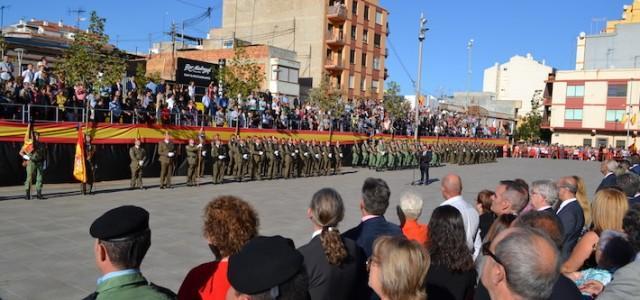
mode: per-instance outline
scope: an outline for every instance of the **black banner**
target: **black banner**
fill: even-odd
[[[176,79],[176,83],[188,84],[192,81],[198,86],[208,86],[211,81],[217,82],[218,65],[211,63],[181,58],[177,58]]]

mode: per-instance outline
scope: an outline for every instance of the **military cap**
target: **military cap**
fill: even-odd
[[[295,248],[292,240],[281,236],[261,237],[252,238],[237,254],[230,256],[227,276],[231,285],[239,292],[250,295],[261,293],[286,282],[300,271],[303,263],[303,257]]]
[[[90,235],[95,238],[107,241],[109,240],[125,238],[130,236],[134,236],[149,229],[149,213],[144,209],[140,207],[129,205],[125,205],[107,211],[93,222],[90,228]]]

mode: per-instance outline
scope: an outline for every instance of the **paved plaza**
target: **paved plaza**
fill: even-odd
[[[125,204],[134,204],[146,208],[151,214],[152,245],[142,265],[143,274],[153,282],[177,291],[182,280],[191,267],[213,259],[201,232],[203,206],[215,196],[225,194],[237,195],[254,205],[260,217],[260,233],[264,235],[280,234],[292,238],[298,247],[310,240],[312,228],[306,216],[306,210],[313,193],[322,187],[332,187],[340,192],[345,202],[346,216],[340,227],[344,231],[360,222],[359,193],[363,180],[367,177],[382,177],[391,186],[391,205],[385,217],[397,223],[395,208],[403,191],[414,189],[424,196],[425,206],[421,220],[426,223],[432,211],[442,200],[439,181],[427,186],[410,186],[413,170],[377,172],[371,170],[344,168],[345,175],[284,180],[225,184],[216,186],[207,183],[191,189],[180,183],[175,189],[159,190],[157,178],[145,178],[145,185],[154,187],[146,190],[128,191],[128,180],[96,183],[96,195],[84,196],[78,194],[79,184],[46,185],[44,189],[46,200],[21,201],[22,187],[0,187],[0,299],[79,299],[93,292],[99,275],[94,263],[93,252],[93,241],[88,232],[91,222],[108,209]],[[440,178],[447,173],[454,172],[462,176],[465,200],[474,201],[476,193],[485,188],[494,189],[499,179],[523,178],[529,182],[538,179],[555,179],[564,175],[578,175],[584,177],[591,196],[601,179],[596,162],[516,159],[502,159],[497,163],[466,166],[448,166],[430,169],[432,178]],[[182,183],[185,177],[176,177],[173,182]]]

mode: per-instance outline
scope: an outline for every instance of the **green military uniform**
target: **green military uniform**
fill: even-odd
[[[376,159],[376,168],[379,169],[383,169],[386,165],[387,158],[387,154],[388,150],[386,145],[385,145],[383,140],[380,140],[380,141],[376,148],[376,154],[377,152]]]
[[[81,184],[81,191],[83,195],[92,192],[93,185],[95,181],[95,164],[94,155],[96,150],[96,146],[91,143],[92,142],[85,141],[84,149],[85,151],[84,156],[85,160],[86,176],[86,182]],[[87,184],[89,188],[87,192]]]
[[[166,288],[158,286],[148,282],[141,273],[134,273],[117,276],[106,280],[98,285],[96,292],[84,299],[108,300],[112,299],[131,300],[165,300],[176,299],[176,296],[173,292]]]
[[[171,177],[173,173],[173,167],[175,156],[175,145],[171,142],[160,141],[158,153],[159,155],[159,160],[161,164],[160,181],[160,188],[171,187]]]
[[[322,175],[326,176],[329,172],[330,164],[333,154],[331,150],[331,146],[330,144],[328,145],[326,144],[322,146],[319,146],[321,150],[320,149],[320,153],[319,168],[318,175]]]
[[[142,188],[143,186],[142,177],[144,162],[146,159],[146,152],[144,148],[134,146],[129,149],[129,154],[131,162],[130,163],[131,177],[130,188]]]
[[[188,145],[185,147],[186,151],[186,156],[188,166],[187,175],[187,186],[192,186],[196,184],[196,179],[197,175],[196,169],[199,158],[198,157],[200,148],[196,145]]]
[[[266,158],[265,163],[265,167],[266,171],[265,176],[269,179],[274,179],[274,172],[277,173],[275,170],[276,163],[275,159],[275,155],[276,147],[272,140],[268,140],[265,144],[265,154]]]
[[[43,178],[44,162],[46,158],[46,152],[45,145],[37,141],[33,141],[33,151],[28,154],[23,154],[23,159],[25,156],[29,158],[26,165],[26,179],[24,185],[25,191],[26,189],[27,199],[30,199],[30,192],[34,174],[35,172],[36,182],[36,186],[37,198],[43,198],[41,193],[43,184]]]
[[[299,163],[298,168],[298,172],[299,176],[305,177],[309,176],[310,158],[309,148],[310,148],[305,141],[303,141],[299,143],[298,151]]]
[[[368,165],[370,169],[376,168],[377,164],[377,157],[376,152],[377,154],[376,148],[373,141],[372,140],[369,144],[368,149],[368,154],[369,152],[368,159]]]
[[[251,161],[251,167],[250,176],[252,180],[262,180],[262,164],[264,157],[264,153],[265,149],[263,144],[254,142],[250,145]]]
[[[215,184],[219,184],[223,182],[223,178],[225,173],[226,166],[225,165],[228,159],[227,149],[220,143],[213,142],[211,148],[211,157],[213,161],[212,168],[212,182]]]
[[[247,146],[241,143],[237,146],[237,150],[235,154],[236,168],[235,176],[237,180],[241,182],[245,175],[244,171],[248,168],[250,162],[248,161],[251,159],[249,150]]]
[[[297,148],[290,140],[284,145],[282,147],[282,156],[284,162],[282,172],[282,176],[286,179],[293,177],[295,160],[297,159]]]
[[[342,148],[337,143],[333,148],[333,154],[335,162],[334,167],[334,174],[339,174],[341,170],[343,157]]]
[[[362,156],[362,161],[360,162],[361,166],[366,167],[368,166],[369,160],[369,154],[368,147],[366,139],[360,146],[361,151],[360,152]]]
[[[238,145],[237,141],[233,138],[229,141],[228,146],[228,160],[226,172],[227,175],[235,175],[236,164],[237,150]]]
[[[351,163],[352,167],[357,167],[360,161],[360,147],[357,142],[354,142],[354,143],[351,148],[352,156],[352,161]]]

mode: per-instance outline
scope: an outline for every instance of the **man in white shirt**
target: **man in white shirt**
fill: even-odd
[[[25,84],[32,84],[34,80],[33,64],[28,64],[27,67],[27,69],[22,72],[23,82]]]
[[[439,206],[449,205],[454,207],[461,213],[465,227],[467,245],[472,251],[474,255],[474,259],[478,255],[481,244],[480,236],[478,231],[479,217],[478,213],[474,207],[463,199],[461,195],[462,191],[462,185],[461,178],[455,174],[451,173],[442,178],[441,189],[442,196],[446,200]]]

